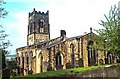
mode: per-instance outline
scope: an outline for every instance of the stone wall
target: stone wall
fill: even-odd
[[[96,78],[96,77],[103,77],[103,78],[107,78],[107,77],[113,77],[113,79],[115,78],[118,78],[119,77],[120,78],[120,64],[119,65],[113,65],[113,66],[111,66],[110,65],[103,68],[95,69],[94,70],[89,70],[82,73],[78,73],[78,74],[72,74],[68,76],[71,76],[71,77],[92,77],[93,78],[93,77]],[[112,79],[112,78],[111,79]]]
[[[88,71],[84,73],[82,73],[82,77],[120,77],[120,65],[118,66],[114,66],[108,67],[97,69],[90,71]]]

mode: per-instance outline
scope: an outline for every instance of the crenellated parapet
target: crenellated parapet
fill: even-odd
[[[31,16],[36,14],[40,15],[44,16],[43,15],[47,16],[46,15],[48,16],[49,15],[49,11],[47,9],[47,12],[36,11],[34,7],[33,12],[30,13],[29,11],[29,17],[31,17]]]
[[[42,42],[46,41],[50,39],[50,31],[49,16],[49,11],[45,12],[37,11],[36,12],[35,7],[32,12],[28,14],[29,18],[28,16],[28,33],[27,37],[28,45],[32,45],[38,43],[38,42]]]

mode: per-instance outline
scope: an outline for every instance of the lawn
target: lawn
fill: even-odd
[[[108,65],[101,65],[97,66],[93,66],[87,67],[82,67],[70,69],[58,70],[54,71],[50,71],[42,73],[37,74],[29,75],[22,77],[18,77],[22,79],[24,78],[25,79],[29,78],[28,79],[35,77],[37,78],[38,77],[52,77],[61,76],[73,73],[80,73],[88,70],[92,70],[97,68],[101,68],[106,66]],[[16,79],[17,79],[17,78],[16,77]]]

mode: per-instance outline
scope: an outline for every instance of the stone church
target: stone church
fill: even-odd
[[[50,39],[50,32],[49,15],[49,11],[45,12],[36,11],[34,8],[33,12],[29,13],[28,20],[28,28],[27,41],[27,45],[16,49],[16,57],[18,69],[18,74],[21,75],[26,75],[30,73],[33,74],[39,73],[46,72],[50,70],[68,69],[70,68],[83,67],[95,65],[99,65],[101,63],[99,62],[101,59],[104,64],[105,62],[105,54],[107,54],[103,51],[99,51],[94,48],[89,47],[89,45],[94,45],[94,41],[91,39],[93,38],[95,34],[92,32],[92,28],[90,28],[90,33],[82,35],[80,35],[68,38],[66,36],[66,32],[65,30],[61,30],[60,32],[60,36],[56,38],[52,39]]]

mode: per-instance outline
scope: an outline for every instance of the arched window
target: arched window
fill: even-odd
[[[110,52],[109,51],[107,55],[108,59],[108,63],[111,64],[112,64],[113,59],[112,58],[112,53]]]
[[[16,60],[18,64],[19,66],[20,64],[20,58],[18,53],[17,52],[17,56]]]
[[[71,67],[74,68],[74,63],[75,65],[74,61],[75,63],[74,51],[74,47],[73,42],[70,46],[71,50]]]
[[[26,53],[26,63],[28,66],[29,62],[29,58],[27,52]]]
[[[87,50],[88,48],[88,52],[89,56],[88,54],[89,58],[92,58],[92,54],[93,50],[92,51],[93,41],[89,41],[88,43]]]
[[[22,64],[21,72],[23,76],[24,74],[24,59],[23,52],[21,52],[21,63],[22,61],[21,66]]]
[[[56,55],[56,66],[61,65],[62,64],[60,52],[59,51]]]
[[[43,57],[42,52],[39,53],[40,61],[40,72],[43,72]]]
[[[18,57],[18,63],[20,66],[20,57]]]
[[[30,34],[30,25],[28,25],[28,34]]]
[[[41,20],[40,23],[40,27],[43,28],[43,20]]]
[[[93,41],[89,41],[87,46],[88,54],[88,65],[91,66],[92,64],[91,60],[92,58],[92,51]]]
[[[29,56],[29,70],[32,70],[32,61],[33,53],[34,52],[30,51]]]
[[[43,33],[44,31],[44,24],[43,20],[41,20],[40,25],[40,32]]]
[[[26,60],[28,61],[25,63],[29,64],[29,57],[28,56]]]
[[[61,52],[59,51],[58,51],[55,57],[56,63],[56,68],[57,70],[62,69],[63,69],[63,64],[62,66],[63,62],[63,56]]]
[[[88,64],[89,66],[94,65],[98,64],[97,63],[97,53],[95,48],[94,47],[94,42],[93,41],[89,41],[87,46],[88,54]]]
[[[38,24],[39,28],[40,27],[40,23],[41,23],[39,19]]]
[[[24,57],[22,57],[22,67],[24,67]]]
[[[33,31],[31,30],[33,29],[31,21],[29,25],[29,29],[30,35]]]
[[[37,32],[40,33],[40,19],[38,22]]]

